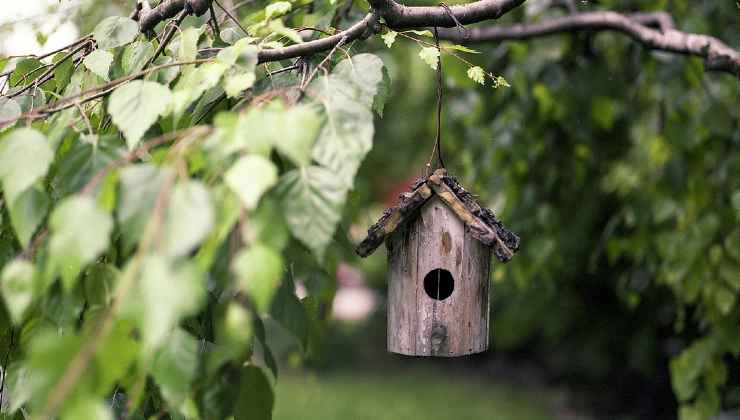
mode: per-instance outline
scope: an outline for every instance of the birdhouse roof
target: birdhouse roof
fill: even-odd
[[[509,261],[519,247],[520,241],[518,236],[504,227],[491,210],[480,205],[473,195],[464,189],[454,177],[448,176],[445,169],[437,169],[434,173],[426,178],[422,178],[415,182],[410,191],[402,194],[397,205],[386,210],[377,222],[369,228],[367,235],[363,241],[357,246],[356,251],[360,256],[365,257],[373,253],[383,241],[407,220],[418,215],[415,211],[435,195],[444,203],[465,223],[473,237],[491,248],[498,259],[503,262]]]

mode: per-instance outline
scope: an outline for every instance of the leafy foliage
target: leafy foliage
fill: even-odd
[[[271,415],[276,364],[266,340],[261,318],[271,316],[285,325],[308,352],[310,336],[317,340],[324,321],[294,295],[293,263],[285,254],[290,247],[304,247],[315,256],[304,263],[307,273],[322,269],[358,167],[373,144],[373,106],[383,108],[379,90],[388,81],[381,59],[368,53],[327,61],[327,71],[311,78],[305,95],[275,97],[273,83],[284,84],[289,92],[301,92],[290,74],[270,78],[258,66],[259,39],[238,35],[228,42],[213,33],[202,18],[187,18],[167,47],[138,33],[137,23],[125,17],[108,17],[92,31],[95,43],[80,49],[77,63],[28,93],[56,102],[88,90],[111,91],[102,101],[86,101],[25,127],[11,128],[0,133],[0,179],[2,194],[0,294],[7,316],[0,318],[12,344],[7,382],[9,406],[3,410],[69,418],[113,418],[125,411],[146,416],[163,411],[176,418],[235,418],[268,419]],[[290,2],[277,2],[263,9],[267,30],[261,42],[288,30],[275,23],[293,9]],[[14,90],[41,76],[39,59],[18,59],[10,81]],[[17,100],[3,99],[1,119],[12,118],[44,103],[30,103],[24,94]],[[199,59],[202,48],[218,49],[208,59]]]

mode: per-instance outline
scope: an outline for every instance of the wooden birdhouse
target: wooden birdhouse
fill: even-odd
[[[430,176],[415,183],[410,192],[402,194],[399,205],[386,210],[378,222],[369,229],[367,236],[355,250],[362,258],[370,255],[384,240],[387,246],[389,273],[387,345],[390,352],[418,356],[454,357],[487,351],[489,341],[489,278],[492,252],[502,262],[508,261],[519,248],[519,238],[503,227],[491,210],[482,207],[472,195],[463,189],[455,179],[447,175],[445,169],[438,169]]]

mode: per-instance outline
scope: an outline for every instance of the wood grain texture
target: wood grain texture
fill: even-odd
[[[398,229],[387,241],[389,266],[388,351],[408,355],[450,357],[460,356],[485,351],[488,347],[490,249],[472,236],[468,227],[437,197],[432,197],[424,205],[406,224]],[[423,288],[424,276],[435,268],[449,271],[454,279],[454,289],[450,297],[440,301],[429,297]]]

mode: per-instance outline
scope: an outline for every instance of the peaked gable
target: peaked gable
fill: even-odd
[[[456,179],[447,175],[445,169],[437,169],[432,175],[426,178],[422,178],[415,182],[410,191],[401,195],[399,203],[395,206],[385,210],[383,214],[377,222],[369,228],[367,235],[363,241],[357,246],[356,251],[361,257],[365,257],[373,253],[378,246],[403,223],[415,214],[415,210],[421,207],[433,195],[439,197],[465,224],[470,230],[471,235],[482,243],[492,248],[495,255],[500,261],[505,262],[509,260],[519,248],[520,240],[517,235],[506,229],[491,210],[480,205],[477,200],[458,183]]]

